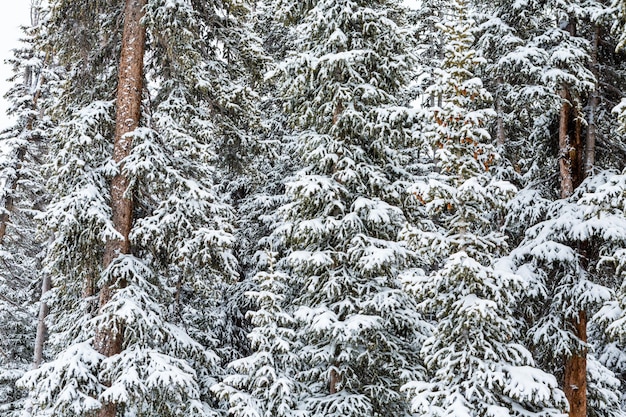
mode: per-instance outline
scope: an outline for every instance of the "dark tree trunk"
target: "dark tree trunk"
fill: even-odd
[[[496,97],[495,104],[496,109],[497,125],[497,145],[502,147],[505,143],[505,136],[504,117],[502,109],[501,99],[498,97]],[[504,83],[502,77],[498,77],[496,81],[499,88]]]
[[[591,94],[589,101],[588,127],[586,139],[584,165],[585,176],[591,175],[595,162],[595,154],[597,139],[597,112],[600,102],[598,87],[599,75],[597,66],[598,64],[598,54],[600,35],[600,27],[596,25],[595,29],[592,36],[591,69],[596,79],[594,91]]]

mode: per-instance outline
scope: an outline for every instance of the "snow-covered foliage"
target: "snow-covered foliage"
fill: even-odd
[[[274,254],[270,253],[268,259],[270,263],[268,272],[260,272],[253,278],[259,289],[246,294],[254,298],[259,306],[258,310],[249,313],[251,323],[254,327],[248,336],[254,353],[247,357],[231,362],[230,366],[236,373],[225,378],[223,383],[212,388],[221,396],[229,402],[229,414],[238,417],[250,416],[265,417],[294,417],[307,415],[302,403],[306,393],[306,387],[293,378],[301,367],[301,359],[296,353],[299,347],[296,339],[295,320],[286,310],[288,306],[289,285],[293,285],[288,276],[274,269]]]
[[[429,373],[425,379],[412,381],[403,388],[411,394],[413,411],[422,416],[538,416],[561,416],[566,408],[565,399],[554,377],[536,368],[530,352],[517,341],[519,324],[512,310],[524,288],[522,278],[512,272],[507,261],[498,259],[508,251],[506,238],[502,232],[502,220],[507,201],[517,190],[511,184],[497,179],[491,174],[492,166],[498,163],[498,156],[484,127],[494,112],[489,106],[492,97],[482,86],[482,81],[472,73],[485,61],[473,47],[472,20],[467,15],[468,4],[465,0],[452,1],[439,27],[445,42],[444,57],[433,86],[427,91],[442,104],[428,109],[426,127],[436,161],[438,172],[419,180],[412,188],[415,197],[422,202],[433,223],[431,229],[424,229],[417,225],[407,230],[406,235],[418,253],[424,254],[425,266],[404,275],[405,285],[417,298],[420,309],[435,320],[433,334],[425,342],[420,351]]]
[[[477,31],[478,45],[489,62],[484,72],[488,87],[494,92],[494,105],[498,112],[494,130],[502,141],[512,168],[508,170],[507,177],[516,179],[523,186],[531,186],[536,190],[540,185],[544,198],[554,191],[544,179],[554,167],[555,152],[553,139],[562,102],[559,94],[564,85],[570,94],[568,101],[573,106],[574,118],[582,123],[578,129],[586,129],[593,124],[602,143],[597,152],[605,164],[616,156],[601,148],[607,147],[622,154],[621,141],[614,136],[615,120],[609,112],[620,98],[620,93],[609,86],[622,84],[624,75],[621,60],[614,50],[616,41],[609,31],[615,16],[615,9],[596,1],[497,1],[479,2],[481,23]],[[599,100],[595,105],[590,105],[595,96]],[[610,66],[612,70],[606,71],[604,65]]]
[[[610,324],[616,317],[610,307],[616,305],[613,289],[617,287],[619,262],[614,254],[623,247],[626,236],[626,222],[623,215],[621,191],[621,177],[605,171],[588,179],[570,199],[558,200],[549,205],[545,220],[527,230],[524,241],[512,253],[517,272],[524,276],[531,291],[527,292],[528,301],[525,313],[533,317],[533,325],[528,331],[541,362],[551,372],[558,374],[562,358],[588,351],[589,346],[596,347],[604,355],[608,354],[598,342],[602,340],[583,340],[572,331],[573,324],[592,316],[605,327],[612,328]],[[615,379],[612,372],[589,355],[588,392],[590,397],[589,412],[599,416],[620,416],[619,384]],[[609,358],[604,358],[605,363],[610,364]]]
[[[239,417],[484,417],[626,416],[626,177],[625,6],[624,0],[301,0],[146,0],[138,31],[146,34],[144,60],[134,59],[143,82],[138,127],[126,136],[132,143],[121,161],[112,157],[118,141],[120,61],[126,8],[141,0],[49,0],[49,8],[32,1],[42,23],[25,30],[25,45],[15,51],[13,87],[7,94],[16,123],[0,135],[0,415],[11,417],[75,416],[164,417],[182,416]],[[119,241],[118,197],[110,183],[122,177],[129,182],[130,249],[111,254],[109,243]],[[50,307],[42,362],[31,369],[38,302]],[[40,279],[51,276],[53,289],[39,298]]]
[[[117,76],[115,57],[119,55],[119,28],[110,26],[119,16],[121,5],[104,2],[83,8],[75,3],[60,1],[54,3],[48,42],[62,52],[57,57],[68,69],[67,82],[59,87],[54,115],[59,125],[53,135],[50,165],[50,188],[55,196],[45,215],[45,224],[55,237],[47,259],[48,270],[53,274],[51,348],[55,359],[24,376],[20,383],[31,391],[32,415],[84,415],[114,402],[120,415],[133,416],[216,415],[215,402],[209,389],[222,374],[220,353],[228,349],[229,339],[215,323],[225,287],[239,276],[238,262],[234,255],[234,212],[216,192],[217,167],[222,140],[245,134],[239,97],[249,94],[246,87],[228,76],[245,70],[233,65],[245,52],[237,43],[250,44],[245,38],[232,36],[241,30],[244,8],[240,2],[212,7],[192,1],[148,1],[144,19],[147,35],[144,75],[148,81],[140,127],[132,132],[133,148],[121,165],[122,174],[131,180],[128,192],[134,200],[133,227],[130,234],[132,254],[119,256],[103,270],[104,243],[117,234],[112,224],[109,196],[110,180],[119,168],[112,160],[112,142],[115,106],[109,95]],[[120,352],[108,357],[100,355],[103,329],[122,328]],[[108,42],[79,43],[70,51],[60,37],[63,29],[80,36],[100,36]],[[96,307],[102,287],[111,293],[109,301]],[[91,88],[75,95],[76,84],[87,85]]]
[[[291,301],[286,313],[295,326],[290,354],[299,357],[298,366],[290,377],[289,386],[305,385],[307,392],[300,395],[299,404],[288,401],[290,413],[300,409],[312,416],[404,415],[410,412],[398,387],[421,374],[417,350],[425,328],[412,301],[401,289],[397,277],[399,271],[412,260],[412,254],[398,240],[398,233],[404,225],[403,198],[407,173],[402,167],[402,147],[411,136],[408,109],[397,106],[393,95],[407,80],[412,58],[408,53],[406,34],[399,25],[390,2],[324,1],[313,2],[276,2],[276,14],[294,27],[295,44],[300,51],[286,58],[276,76],[283,80],[282,93],[289,101],[288,109],[295,127],[299,129],[298,150],[305,166],[287,184],[288,203],[279,210],[283,220],[271,241],[287,255],[278,261],[279,272],[288,273],[290,285],[281,296]],[[248,395],[230,396],[231,408],[242,414],[261,415],[266,412],[255,386],[232,379],[233,389],[247,388]],[[247,361],[268,356],[270,345],[260,345]],[[273,403],[287,393],[275,392]],[[240,370],[245,362],[235,362]]]
[[[44,190],[45,182],[39,169],[39,160],[45,155],[48,131],[51,126],[47,119],[41,116],[48,95],[46,77],[52,78],[43,53],[35,47],[42,26],[35,18],[33,24],[24,28],[21,46],[13,51],[14,56],[9,61],[13,68],[13,74],[10,80],[14,85],[5,96],[10,103],[8,112],[15,120],[14,124],[0,134],[0,336],[0,415],[17,416],[23,404],[23,394],[15,386],[15,382],[30,366],[33,360],[36,313],[36,306],[31,301],[36,294],[42,274],[40,264],[45,238],[38,234],[35,218],[43,208],[48,197]]]

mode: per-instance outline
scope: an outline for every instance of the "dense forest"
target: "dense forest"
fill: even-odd
[[[31,21],[13,58],[12,88],[7,93],[14,125],[0,134],[0,415],[4,417],[222,417],[626,417],[626,0],[422,0],[407,6],[399,0],[32,0]]]

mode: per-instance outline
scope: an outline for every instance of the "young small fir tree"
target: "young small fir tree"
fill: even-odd
[[[259,305],[258,310],[248,313],[253,327],[249,335],[252,352],[250,356],[231,362],[230,366],[235,373],[226,377],[223,382],[212,389],[230,403],[229,414],[238,417],[248,416],[269,417],[294,417],[307,415],[306,411],[301,409],[307,392],[306,387],[293,377],[302,368],[301,359],[296,353],[298,349],[296,336],[295,319],[286,311],[289,304],[289,286],[293,285],[288,276],[274,269],[274,254],[270,253],[268,258],[269,264],[267,272],[260,272],[254,277],[254,281],[258,286],[258,290],[246,293],[248,296],[254,298]]]

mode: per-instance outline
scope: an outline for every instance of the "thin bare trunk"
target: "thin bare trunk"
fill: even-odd
[[[574,118],[573,135],[573,140],[570,147],[570,158],[572,166],[572,174],[573,188],[575,189],[584,181],[584,148],[583,131],[582,133],[583,125],[583,116],[578,108],[574,108],[572,116]]]
[[[33,368],[38,368],[43,359],[43,349],[47,334],[47,327],[45,321],[49,311],[49,308],[47,304],[43,299],[44,295],[51,289],[51,279],[48,274],[44,274],[42,284],[40,307],[38,321],[35,344]]]
[[[496,106],[497,128],[497,145],[502,147],[505,143],[505,137],[504,118],[501,106],[501,101],[499,97],[496,97],[496,101],[495,106]],[[498,77],[496,81],[500,87],[503,82],[502,77]]]
[[[596,25],[593,35],[592,40],[591,65],[591,69],[596,79],[595,87],[590,97],[589,104],[588,127],[585,146],[584,169],[585,176],[591,175],[595,163],[595,159],[597,136],[597,126],[596,122],[597,114],[597,110],[600,101],[598,87],[598,79],[599,75],[597,70],[599,41],[600,37],[600,27]]]
[[[580,351],[567,358],[565,366],[564,385],[564,391],[570,406],[569,417],[587,417],[587,383],[586,379],[587,355],[587,348],[582,348]],[[578,318],[572,322],[575,334],[583,343],[587,343],[587,319],[585,311],[579,311]]]
[[[562,102],[561,105],[559,129],[559,157],[560,179],[560,184],[561,198],[567,198],[572,195],[573,191],[572,164],[571,155],[570,156],[571,146],[569,132],[569,124],[571,107],[569,93],[565,87],[561,90],[560,94]]]
[[[145,46],[145,29],[141,24],[146,0],[125,0],[124,21],[116,103],[116,124],[114,142],[113,159],[118,164],[131,153],[132,146],[132,133],[139,125],[143,84],[143,58]],[[129,192],[130,181],[121,169],[111,182],[112,223],[120,236],[106,241],[103,264],[106,269],[120,254],[130,254],[130,243],[129,236],[132,225],[133,202]],[[108,328],[99,330],[96,336],[95,346],[100,353],[109,357],[121,352],[123,347],[123,323],[116,323]],[[99,306],[101,310],[112,298],[112,287],[115,283],[110,282],[104,284],[100,291]],[[105,403],[99,413],[99,417],[115,417],[117,410],[115,403]],[[117,285],[123,287],[126,283],[118,282]]]

